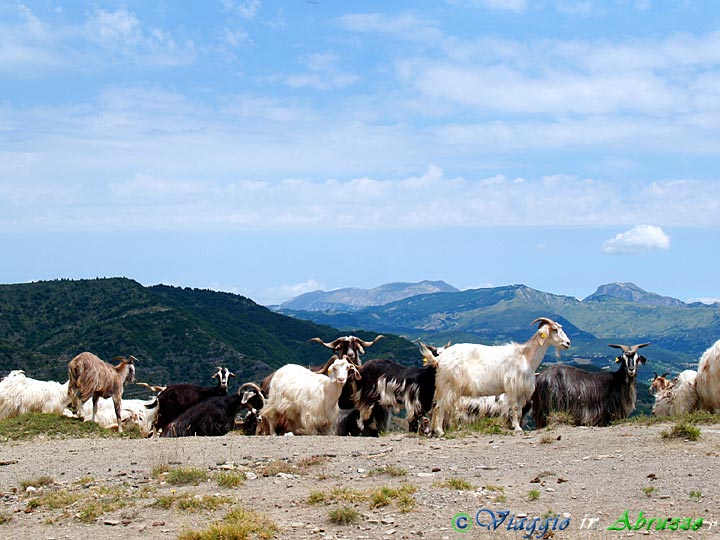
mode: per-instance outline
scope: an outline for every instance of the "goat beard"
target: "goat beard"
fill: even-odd
[[[558,360],[561,358],[561,353],[560,355],[561,347],[557,346],[555,346],[555,355]]]

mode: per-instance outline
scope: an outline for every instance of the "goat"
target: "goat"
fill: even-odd
[[[267,432],[273,435],[279,421],[284,422],[286,431],[290,431],[296,434],[334,434],[339,413],[338,401],[344,385],[350,376],[358,380],[361,376],[355,366],[344,357],[332,356],[319,374],[304,367],[294,364],[285,365],[276,371],[266,405],[262,412]]]
[[[337,338],[329,343],[323,342],[320,338],[316,337],[309,340],[311,342],[317,342],[330,349],[340,358],[345,357],[358,368],[362,365],[360,355],[365,353],[364,349],[371,346],[384,337],[383,335],[377,335],[372,342],[365,341],[355,336],[345,336]],[[264,378],[261,384],[261,388],[265,395],[269,395],[271,382],[275,372],[273,372]],[[317,373],[325,367],[323,366],[313,366],[309,369]]]
[[[265,404],[265,397],[260,387],[254,383],[245,383],[238,389],[238,394],[241,395],[241,406],[248,409],[242,424],[242,431],[247,435],[252,435],[256,434],[261,419],[260,412]]]
[[[683,415],[692,412],[698,408],[698,395],[696,386],[697,372],[693,370],[683,370],[678,377],[671,381],[667,381],[667,386],[655,394],[655,402],[652,409],[652,414],[659,417]]]
[[[464,397],[460,398],[457,405],[458,417],[461,424],[469,424],[474,422],[481,418],[500,417],[508,417],[510,413],[509,407],[509,403],[505,394],[501,394],[496,396],[485,396],[472,398]]]
[[[406,367],[387,359],[374,359],[365,363],[360,369],[361,381],[355,384],[352,399],[360,414],[361,426],[365,426],[373,414],[373,409],[379,407],[386,409],[391,407],[396,410],[402,407],[406,409],[409,432],[418,432],[418,422],[420,418],[431,411],[435,389],[435,383],[436,365],[430,363],[423,367]],[[376,429],[383,431],[387,429],[387,425],[383,426],[378,425]]]
[[[135,399],[122,399],[121,424],[124,428],[131,424],[137,426],[142,436],[146,437],[150,435],[157,410],[157,407],[149,407],[156,402],[154,397],[153,399],[146,401]],[[94,421],[101,427],[109,429],[115,429],[118,425],[114,409],[114,403],[112,399],[108,398],[100,398],[97,403],[97,409]],[[67,417],[80,417],[87,421],[91,421],[92,411],[93,404],[89,401],[83,405],[81,415],[76,415],[68,409],[65,409],[62,414]]]
[[[313,338],[309,341],[319,343],[333,351],[335,355],[339,356],[340,358],[345,357],[358,368],[363,364],[359,356],[365,353],[364,348],[368,348],[384,337],[383,335],[377,335],[372,342],[365,341],[354,336],[346,336],[338,338],[329,343],[325,343],[319,338]]]
[[[53,381],[44,381],[28,378],[22,370],[13,370],[0,381],[0,420],[16,417],[29,412],[50,413],[60,414],[69,403],[68,394],[68,381],[63,384]]]
[[[619,348],[624,352],[614,360],[622,365],[615,372],[588,372],[572,366],[556,365],[550,367],[538,376],[532,400],[533,419],[538,429],[547,426],[548,415],[556,411],[569,413],[575,425],[596,426],[608,426],[612,421],[628,417],[634,409],[636,401],[636,379],[638,364],[645,364],[647,359],[636,352],[642,347],[646,347],[650,343],[644,343],[630,346],[611,344],[610,347]]]
[[[68,394],[75,411],[82,417],[82,405],[92,397],[93,403],[92,421],[94,421],[97,411],[97,404],[99,399],[112,397],[119,432],[122,432],[121,419],[122,397],[124,385],[129,382],[133,382],[135,375],[135,368],[134,363],[137,359],[132,356],[128,358],[122,357],[116,357],[120,362],[116,367],[106,362],[90,352],[82,352],[68,363],[69,384],[68,389]]]
[[[521,431],[519,412],[532,395],[535,388],[535,371],[542,361],[550,346],[567,349],[570,345],[570,340],[563,330],[561,325],[547,318],[537,318],[532,324],[539,323],[538,331],[524,344],[512,343],[495,346],[464,343],[452,345],[435,357],[427,347],[421,347],[424,357],[429,361],[437,364],[435,383],[435,406],[432,416],[432,431],[439,436],[444,435],[443,426],[455,409],[458,399],[463,396],[473,397],[506,394],[510,411],[509,419],[513,428],[517,431]]]
[[[713,412],[720,407],[720,339],[704,352],[699,361],[698,368],[698,373],[696,381],[696,387],[699,399],[699,405],[701,409],[711,412]]]
[[[160,437],[210,436],[221,436],[226,434],[234,428],[236,415],[243,406],[242,400],[243,396],[239,389],[235,394],[223,396],[210,397],[194,405],[170,422],[162,432]]]
[[[649,387],[648,391],[651,396],[656,395],[660,392],[667,389],[672,386],[672,382],[666,378],[671,373],[666,372],[658,376],[657,372],[653,372],[653,378]]]
[[[162,430],[172,421],[194,405],[204,400],[212,397],[225,396],[227,393],[229,377],[236,377],[228,368],[218,367],[211,379],[218,379],[218,384],[213,387],[206,387],[190,383],[180,383],[167,386],[157,397],[158,407],[154,428],[154,434]]]

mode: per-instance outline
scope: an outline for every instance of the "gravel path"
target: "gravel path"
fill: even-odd
[[[430,439],[394,434],[379,439],[326,437],[248,437],[232,434],[221,438],[36,440],[29,442],[0,444],[0,539],[52,540],[85,538],[122,539],[174,539],[186,529],[202,530],[238,506],[263,514],[279,528],[277,539],[459,539],[524,538],[535,516],[556,530],[546,538],[593,539],[636,537],[667,538],[720,538],[720,429],[705,425],[699,442],[660,438],[668,424],[649,426],[628,425],[605,428],[560,427],[517,435],[470,435],[447,439]],[[704,518],[698,531],[607,531],[626,512],[634,525],[641,510],[646,518]],[[209,474],[199,485],[172,485],[160,471],[194,467]],[[236,488],[218,485],[220,471],[242,469],[250,477]],[[334,525],[328,512],[343,506],[357,511],[355,524]],[[124,508],[108,506],[95,519],[81,518],[89,503],[110,500],[114,496]],[[494,532],[473,523],[477,515],[484,524],[505,509],[511,513]],[[20,484],[35,482],[44,474],[55,483],[27,492]],[[510,518],[527,530],[507,530]],[[214,498],[221,502],[215,510],[203,504]],[[56,508],[52,507],[61,494],[68,498]],[[179,500],[192,501],[182,509]]]

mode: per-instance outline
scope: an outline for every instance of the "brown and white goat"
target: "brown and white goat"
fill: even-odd
[[[113,360],[120,360],[119,364],[115,366],[103,361],[97,356],[89,352],[82,352],[68,363],[68,393],[72,406],[79,416],[83,416],[83,404],[92,397],[93,403],[92,421],[95,421],[99,399],[112,397],[118,426],[118,431],[122,431],[121,413],[122,407],[122,396],[125,383],[134,381],[135,374],[134,357],[117,357]]]

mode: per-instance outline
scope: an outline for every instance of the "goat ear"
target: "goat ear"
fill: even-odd
[[[641,355],[638,355],[637,359],[639,363],[644,364],[646,364],[647,358]]]
[[[219,374],[217,372],[210,378],[213,379],[218,378]]]
[[[235,374],[231,372],[230,372],[228,376],[231,377],[236,377],[236,374]]]
[[[619,356],[615,358],[615,363],[619,363],[622,362],[623,358],[623,356]]]

